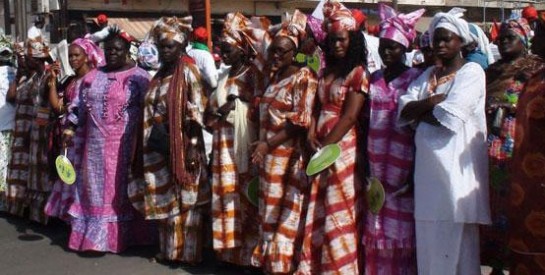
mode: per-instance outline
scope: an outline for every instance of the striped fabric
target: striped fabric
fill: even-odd
[[[294,261],[298,249],[297,244],[302,234],[302,208],[305,197],[305,187],[307,182],[302,155],[302,146],[306,139],[304,134],[297,138],[291,139],[271,150],[267,154],[261,168],[260,180],[259,214],[261,221],[261,232],[260,243],[254,252],[253,264],[264,268],[266,273],[289,273],[295,269]],[[311,116],[317,85],[316,76],[307,68],[302,68],[298,72],[287,78],[272,84],[268,87],[260,103],[260,140],[270,139],[284,129],[288,122],[306,128],[310,126]]]
[[[47,223],[47,217],[44,213],[44,208],[51,188],[48,181],[47,174],[42,174],[47,172],[47,157],[45,139],[45,127],[39,127],[36,123],[36,115],[37,105],[41,102],[37,100],[41,97],[39,92],[46,80],[45,74],[40,76],[35,74],[18,87],[14,135],[14,142],[12,148],[12,155],[9,167],[7,183],[7,207],[9,213],[20,216],[24,216],[25,209],[29,208],[29,219],[41,223]]]
[[[257,169],[250,169],[245,173],[238,173],[236,162],[237,157],[234,146],[235,130],[234,125],[226,121],[220,121],[214,127],[213,136],[212,179],[212,215],[213,247],[219,260],[243,266],[250,266],[252,253],[258,242],[259,224],[257,207],[249,203],[246,194],[247,186],[250,180],[257,175]],[[251,67],[240,74],[225,80],[225,95],[237,95],[260,96],[262,92],[262,79],[256,67]],[[219,108],[217,100],[212,96],[209,103],[213,109]],[[223,86],[223,80],[218,84]],[[250,119],[250,113],[245,115]],[[230,114],[236,114],[233,110]]]
[[[359,179],[355,174],[356,152],[356,128],[354,125],[345,135],[338,144],[342,147],[341,157],[329,168],[314,178],[312,183],[303,242],[301,260],[296,274],[359,274],[359,255],[364,252],[360,250],[361,236],[359,230],[362,214],[360,207],[362,186]],[[340,118],[345,98],[351,92],[368,94],[369,84],[366,69],[360,66],[356,68],[344,78],[338,78],[329,84],[321,80],[318,90],[319,99],[322,105],[317,126],[317,138],[322,139],[333,129]]]
[[[376,215],[369,212],[366,215],[365,231],[363,240],[366,251],[366,265],[365,274],[416,274],[416,256],[414,214],[414,195],[409,185],[412,180],[412,173],[414,158],[414,131],[407,126],[402,128],[396,126],[398,114],[398,100],[401,95],[405,94],[410,83],[420,75],[420,70],[413,68],[406,71],[395,79],[386,84],[382,71],[377,71],[371,76],[370,97],[370,121],[368,137],[368,155],[371,176],[376,177],[383,184],[386,194],[386,201],[381,211]]]
[[[168,166],[169,160],[159,153],[150,149],[147,145],[154,121],[168,122],[168,98],[167,94],[172,76],[161,79],[156,76],[151,82],[145,100],[143,130],[143,176],[132,175],[131,181],[128,187],[128,194],[133,206],[149,220],[159,220],[159,231],[161,252],[167,260],[195,263],[201,261],[202,239],[201,235],[203,219],[202,212],[210,196],[210,189],[207,183],[204,169],[202,175],[195,184],[186,184],[187,186],[198,185],[198,190],[192,191],[175,185]],[[184,74],[187,92],[194,101],[188,103],[188,110],[191,114],[187,116],[201,123],[204,100],[201,88],[200,77],[195,66],[184,62]],[[197,197],[197,203],[187,208],[182,208],[182,198],[184,197]],[[154,106],[157,93],[159,93],[158,104]]]

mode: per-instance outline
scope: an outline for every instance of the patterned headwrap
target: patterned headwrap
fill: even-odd
[[[27,39],[26,45],[27,55],[36,58],[47,58],[49,55],[49,48],[41,36],[39,36],[33,39]]]
[[[429,31],[425,31],[420,37],[419,46],[421,48],[431,48],[431,44],[430,35]]]
[[[83,49],[85,53],[87,56],[88,60],[93,67],[100,67],[105,65],[105,61],[104,54],[101,48],[97,46],[94,42],[87,38],[78,38],[71,43],[71,45],[76,45]]]
[[[464,15],[465,9],[455,7],[446,13],[440,12],[435,15],[432,20],[430,24],[429,30],[430,36],[430,40],[433,41],[433,36],[435,29],[442,28],[446,29],[454,33],[459,37],[460,37],[464,46],[474,41],[474,39],[471,35],[467,21],[461,18]]]
[[[242,13],[238,12],[234,13],[228,13],[225,18],[223,32],[222,30],[221,40],[229,44],[242,50],[246,54],[251,57],[255,57],[256,55],[264,53],[264,48],[267,46],[263,44],[269,38],[267,30],[271,22],[265,19],[267,18],[258,17],[254,17],[251,19],[246,18]]]
[[[380,2],[379,7],[379,13],[381,20],[379,37],[389,39],[395,41],[408,48],[414,40],[416,36],[415,26],[417,21],[424,13],[426,9],[421,9],[407,14],[399,13],[394,9]]]
[[[352,31],[356,30],[356,21],[353,16],[351,11],[338,1],[334,0],[329,0],[323,4],[324,22],[324,28],[328,33],[340,31],[341,30]]]
[[[300,42],[307,36],[306,32],[307,16],[298,10],[296,9],[288,22],[285,23],[281,29],[277,32],[276,36],[280,36],[289,38],[295,45],[298,49]]]
[[[324,42],[327,34],[322,27],[323,25],[323,20],[321,20],[311,15],[310,14],[307,18],[307,24],[310,28],[315,39],[320,44]]]
[[[182,18],[172,17],[163,17],[156,21],[154,25],[148,35],[144,40],[150,42],[158,43],[160,41],[166,39],[171,39],[180,43],[183,44],[187,41],[188,35],[192,30],[191,24],[192,22],[192,16],[187,16]]]
[[[529,47],[529,43],[532,37],[533,33],[527,20],[523,18],[520,18],[516,19],[509,19],[502,23],[500,29],[501,30],[508,29],[514,31],[520,38],[523,43],[526,47]]]
[[[13,46],[11,42],[6,36],[2,35],[0,35],[0,61],[11,61],[13,58],[13,53],[14,51]]]
[[[141,44],[138,49],[138,62],[143,66],[155,70],[159,69],[160,66],[159,55],[157,47],[152,43],[146,41]]]

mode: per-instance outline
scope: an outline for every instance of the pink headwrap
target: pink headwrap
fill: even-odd
[[[315,39],[318,43],[323,43],[325,40],[327,33],[322,29],[323,21],[310,15],[307,18],[307,24],[310,28]]]
[[[85,53],[87,56],[89,62],[96,68],[96,67],[100,67],[105,65],[105,60],[103,51],[93,42],[90,39],[86,38],[78,38],[71,43],[71,45],[76,45],[83,49]]]
[[[394,9],[380,2],[379,7],[379,13],[381,20],[379,37],[389,39],[397,42],[408,48],[416,37],[415,25],[419,18],[425,13],[425,9],[420,9],[408,14],[399,13]]]
[[[307,36],[306,32],[307,16],[296,9],[288,22],[285,23],[282,28],[279,32],[277,32],[276,36],[283,36],[288,38],[293,41],[296,47],[297,48],[302,40]]]
[[[350,31],[356,30],[356,21],[353,16],[351,11],[339,2],[335,0],[329,0],[324,3],[323,9],[324,17],[324,25],[325,29],[328,33],[335,32],[343,30]]]

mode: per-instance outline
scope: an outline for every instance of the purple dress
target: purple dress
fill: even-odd
[[[78,97],[74,99],[68,119],[78,126],[76,136],[76,152],[80,152],[80,160],[75,167],[77,175],[75,186],[74,200],[68,211],[72,229],[69,241],[69,247],[74,250],[83,251],[91,250],[118,253],[130,245],[148,244],[153,236],[152,227],[146,223],[130,203],[127,192],[128,176],[137,135],[136,130],[141,121],[143,101],[149,82],[149,74],[142,69],[135,67],[124,71],[106,73],[100,70],[93,70],[84,77]]]

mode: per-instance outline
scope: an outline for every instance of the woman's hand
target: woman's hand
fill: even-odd
[[[186,159],[186,169],[189,171],[194,171],[198,168],[199,160],[199,151],[197,147],[197,140],[196,138],[192,138],[191,143],[192,144],[188,147]]]
[[[310,147],[313,151],[318,151],[322,146],[319,140],[316,136],[315,125],[314,121],[312,122],[307,135],[307,140]]]
[[[229,101],[223,105],[219,108],[217,112],[224,116],[228,115],[231,111],[235,109],[235,105],[234,101]]]
[[[253,142],[252,146],[255,147],[254,151],[252,154],[252,163],[257,164],[259,164],[258,165],[262,163],[266,154],[267,154],[269,150],[269,146],[267,142],[263,141],[258,141],[254,143]]]
[[[49,77],[48,81],[49,87],[53,87],[56,85],[57,77],[60,72],[60,66],[58,62],[56,60],[51,66],[49,70]]]
[[[447,96],[445,95],[447,94],[437,94],[432,96],[428,98],[427,97],[428,104],[432,105],[429,107],[433,107],[445,100]]]
[[[75,135],[75,131],[71,129],[65,129],[63,132],[62,137],[63,143],[62,143],[65,148],[73,145],[73,136]]]

